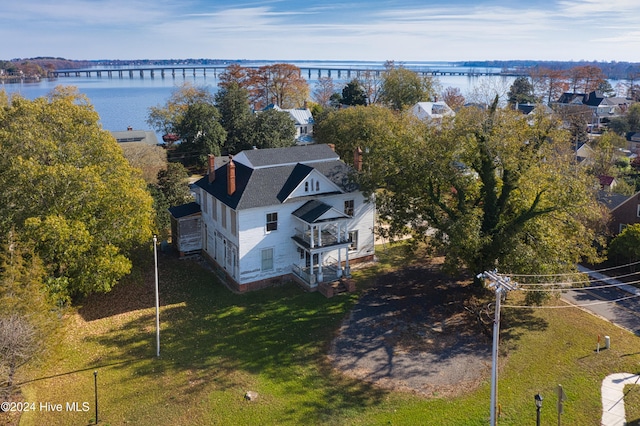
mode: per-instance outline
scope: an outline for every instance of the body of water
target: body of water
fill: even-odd
[[[126,74],[121,78],[116,75],[112,77],[102,76],[62,77],[33,83],[29,82],[0,84],[0,90],[4,90],[9,94],[18,94],[28,99],[45,96],[58,85],[75,86],[82,94],[86,95],[100,116],[101,123],[104,129],[112,131],[121,131],[131,127],[136,130],[150,130],[146,121],[150,107],[164,105],[175,89],[187,81],[197,86],[207,86],[213,93],[217,88],[218,80],[211,71],[205,76],[200,68],[194,77],[190,69],[184,77],[180,70],[173,78],[169,73],[165,78],[161,78],[158,73],[152,79],[147,72],[142,79],[137,73],[132,79]],[[457,87],[466,97],[479,81],[490,79],[505,79],[501,77],[439,76],[438,79],[443,89],[447,87]],[[317,67],[328,68],[373,69],[383,69],[383,64],[370,62],[300,62],[290,61],[301,68]],[[420,63],[402,63],[407,68],[453,69],[453,65],[445,63]],[[343,74],[339,81],[334,72],[332,76],[337,84],[347,84],[347,76]],[[313,91],[318,71],[314,71],[309,82],[311,93]],[[247,63],[242,62],[244,66],[260,66],[268,62]],[[303,72],[303,77],[309,76]]]

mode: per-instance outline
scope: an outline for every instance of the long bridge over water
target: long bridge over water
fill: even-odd
[[[185,65],[177,65],[173,66],[139,67],[115,68],[101,68],[62,70],[55,70],[48,73],[48,78],[69,77],[93,77],[124,78],[147,77],[154,78],[158,76],[162,78],[191,75],[195,77],[199,75],[207,76],[207,72],[215,78],[226,70],[227,66]],[[424,76],[467,76],[471,77],[494,76],[514,77],[526,75],[522,72],[512,71],[499,71],[490,69],[470,68],[445,69],[417,68],[407,68]],[[306,76],[310,79],[315,77],[319,78],[323,76],[337,78],[355,78],[367,75],[380,76],[384,69],[371,69],[324,67],[300,67],[301,75]]]

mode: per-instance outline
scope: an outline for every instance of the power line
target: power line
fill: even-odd
[[[559,287],[570,288],[575,286],[575,284],[586,284],[591,282],[592,280],[590,279],[583,281],[576,281],[556,282],[538,283],[520,284],[520,286],[539,287]],[[593,278],[593,280],[603,282],[614,281],[618,280],[620,278],[626,277],[639,274],[637,272],[632,274],[626,274],[612,277],[606,276],[602,278]],[[634,281],[628,281],[622,284],[635,284],[640,283],[640,280],[636,280]],[[621,284],[612,284],[610,285],[604,285],[601,287],[605,288],[608,286],[615,286]],[[591,288],[597,287],[596,285]],[[585,272],[584,274],[589,274]]]
[[[529,274],[531,275],[523,274],[503,274],[505,275],[514,278],[542,277],[555,277],[568,276],[578,274],[581,272],[568,272],[570,273],[548,274]],[[635,262],[626,264],[613,267],[604,268],[600,269],[592,270],[592,272],[598,272],[596,273],[617,269],[624,268],[640,264],[640,260]]]
[[[583,307],[592,306],[611,303],[616,303],[622,301],[640,297],[640,293],[635,295],[632,295],[613,300],[607,300],[582,304],[570,304],[570,303],[565,306],[558,305],[552,306],[539,306],[517,305],[501,305],[506,308],[527,309],[563,309],[579,307]]]

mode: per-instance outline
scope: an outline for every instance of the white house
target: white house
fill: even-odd
[[[240,292],[260,288],[292,278],[311,290],[317,289],[319,284],[350,275],[351,263],[372,259],[374,254],[374,203],[367,201],[352,179],[353,169],[342,161],[329,145],[309,145],[284,148],[242,151],[226,164],[215,169],[215,159],[211,155],[208,175],[195,183],[196,202],[200,205],[201,216],[202,254],[213,263],[231,288]]]
[[[448,116],[455,116],[455,112],[443,101],[438,101],[434,102],[419,102],[414,105],[411,110],[414,115],[418,118],[422,120],[430,120],[441,121],[443,117]]]
[[[313,132],[314,118],[309,108],[283,109],[276,105],[269,105],[264,109],[273,109],[288,113],[293,121],[296,129],[296,134],[295,136],[296,144],[301,145],[313,143]]]

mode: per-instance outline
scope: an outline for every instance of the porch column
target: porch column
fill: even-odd
[[[323,259],[323,254],[322,252],[318,254],[319,261],[317,278],[318,282],[319,283],[323,281],[323,273],[322,269]]]
[[[310,253],[310,266],[309,275],[312,276],[314,275],[313,255],[310,251]]]
[[[310,226],[310,247],[313,248],[314,248],[314,228],[311,224]]]
[[[338,279],[342,277],[343,268],[342,270],[341,259],[341,249],[338,249],[338,257],[337,261],[338,261],[336,273]]]
[[[323,244],[322,243],[322,225],[318,225],[318,245],[320,248]]]
[[[346,250],[345,263],[345,269],[344,274],[346,277],[350,277],[350,267],[349,265],[348,246]]]

